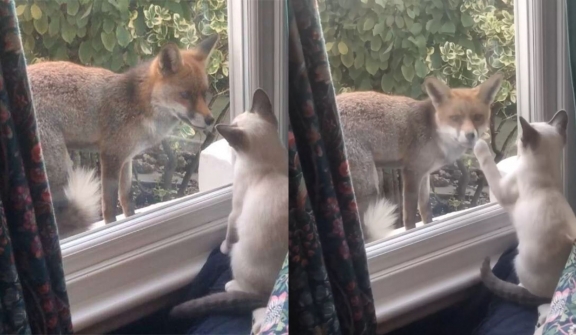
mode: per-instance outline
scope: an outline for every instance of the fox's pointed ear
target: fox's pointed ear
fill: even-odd
[[[566,142],[567,133],[566,135],[568,120],[568,116],[566,111],[564,110],[559,110],[551,119],[548,123],[556,128],[559,133],[563,138],[565,144]]]
[[[215,126],[217,131],[224,137],[231,147],[236,150],[240,150],[245,149],[248,144],[246,134],[239,128],[233,125],[219,124]]]
[[[261,117],[272,124],[277,127],[278,126],[278,122],[275,115],[273,111],[272,105],[268,95],[262,88],[259,88],[253,93],[252,106],[249,112],[258,114]]]
[[[496,73],[489,78],[478,86],[478,96],[480,100],[490,106],[494,101],[500,89],[502,82],[502,76],[500,73]]]
[[[177,45],[173,43],[166,43],[162,48],[158,56],[158,60],[157,65],[160,72],[163,76],[171,75],[179,71],[179,70],[182,65],[182,60],[181,56],[180,51]]]
[[[521,141],[524,147],[529,147],[533,149],[535,149],[538,143],[540,135],[522,116],[519,116],[520,123],[522,131],[521,137]]]
[[[432,102],[435,107],[439,106],[450,98],[451,94],[450,88],[444,83],[437,79],[433,77],[429,77],[424,80],[424,86],[428,95]]]
[[[211,54],[219,40],[219,34],[213,34],[202,41],[194,47],[194,56],[198,61],[203,62],[209,59]]]

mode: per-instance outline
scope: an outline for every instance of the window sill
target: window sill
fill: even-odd
[[[210,251],[221,243],[225,235],[227,217],[231,209],[231,187],[227,186],[204,194],[197,194],[174,201],[168,205],[165,203],[156,210],[134,216],[130,220],[113,224],[105,229],[98,229],[78,235],[62,242],[62,252],[68,292],[75,332],[98,326],[101,333],[112,330],[107,323],[109,319],[135,309],[181,288],[191,281],[203,265]]]
[[[394,238],[367,244],[366,248],[378,323],[382,326],[392,324],[394,320],[423,307],[458,293],[479,282],[479,269],[484,258],[490,256],[494,262],[500,254],[516,242],[516,236],[507,214],[498,204],[492,203],[466,210],[448,214],[434,219],[434,223],[425,227],[421,225],[407,234],[403,228],[395,230]],[[502,174],[508,173],[514,166],[515,156],[498,163],[498,167]]]

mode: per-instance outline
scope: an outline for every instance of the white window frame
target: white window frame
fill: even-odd
[[[516,237],[508,216],[500,206],[493,203],[435,218],[435,224],[413,230],[385,241],[368,244],[366,247],[379,330],[384,331],[394,329],[446,307],[444,302],[479,282],[479,268],[483,259],[490,255],[493,264],[503,251],[515,244]],[[518,114],[531,121],[547,121],[558,109],[565,108],[569,115],[568,138],[563,166],[565,193],[574,209],[576,201],[576,177],[567,172],[574,171],[576,159],[576,137],[574,129],[574,106],[566,43],[565,5],[563,0],[516,0],[515,7]]]
[[[231,209],[231,186],[226,186],[209,192],[192,195],[166,203],[157,205],[155,209],[98,229],[86,232],[61,241],[64,269],[75,332],[92,333],[104,333],[124,325],[160,308],[168,302],[165,298],[183,287],[192,280],[204,263],[209,252],[220,244],[224,237],[228,214]],[[287,48],[286,9],[284,1],[251,0],[228,0],[231,117],[238,115],[249,107],[252,92],[258,87],[263,87],[271,97],[279,120],[282,140],[287,144]],[[265,41],[261,41],[254,33],[266,26],[267,33],[273,32]],[[253,76],[261,71],[262,75]]]

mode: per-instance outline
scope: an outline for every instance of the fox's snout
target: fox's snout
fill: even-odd
[[[205,123],[209,126],[213,124],[214,120],[214,117],[212,115],[208,115],[203,119],[205,119]]]

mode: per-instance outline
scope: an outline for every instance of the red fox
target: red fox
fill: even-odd
[[[429,205],[429,174],[443,166],[454,162],[468,149],[473,148],[477,140],[488,129],[490,117],[490,107],[500,89],[502,78],[498,73],[475,88],[462,88],[452,89],[437,79],[430,77],[423,82],[429,98],[422,101],[400,96],[392,96],[376,92],[356,92],[340,94],[336,99],[343,128],[351,175],[360,213],[367,213],[363,221],[367,232],[380,231],[384,234],[396,220],[396,216],[389,214],[394,210],[390,203],[383,201],[373,204],[379,195],[377,167],[401,168],[403,196],[403,222],[406,229],[415,228],[417,205],[424,224],[432,221]],[[369,205],[386,207],[369,209]],[[387,235],[377,234],[382,237]]]
[[[96,183],[92,174],[77,170],[71,170],[68,149],[92,150],[100,153],[102,203],[102,213],[106,223],[115,222],[118,197],[125,216],[134,215],[130,197],[133,156],[150,147],[157,145],[181,120],[197,129],[202,129],[212,124],[214,119],[208,107],[205,94],[210,87],[205,69],[211,53],[219,39],[218,34],[207,38],[192,50],[180,50],[174,43],[165,44],[155,58],[120,74],[101,68],[81,66],[70,62],[44,62],[29,66],[28,71],[49,182],[54,198],[59,229],[62,235],[94,222],[94,213],[98,213],[98,207],[86,208],[87,204],[98,204],[93,199],[99,197],[98,187],[78,187],[74,182],[85,186]],[[66,208],[59,216],[58,207]],[[74,204],[84,204],[81,208]]]

